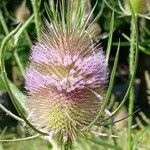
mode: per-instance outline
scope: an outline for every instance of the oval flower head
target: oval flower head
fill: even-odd
[[[66,11],[63,7],[63,2],[60,7],[62,11],[60,14],[54,8],[53,3],[51,6],[51,17],[50,24],[47,20],[44,27],[43,27],[40,39],[32,46],[31,53],[29,60],[30,62],[28,68],[26,69],[25,86],[28,97],[27,103],[29,116],[29,119],[34,126],[38,129],[55,135],[59,135],[59,137],[68,137],[72,139],[76,134],[76,131],[78,131],[89,125],[97,115],[103,99],[104,90],[107,83],[108,74],[108,70],[103,51],[101,47],[94,42],[94,37],[90,37],[95,32],[91,30],[93,23],[88,22],[92,13],[88,14],[86,18],[84,13],[85,9],[83,1],[78,1],[78,6],[74,17],[72,11],[74,11],[70,3],[69,2]],[[98,97],[93,93],[99,93]]]

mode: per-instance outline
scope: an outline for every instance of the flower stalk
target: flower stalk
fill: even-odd
[[[135,44],[136,38],[136,29],[133,17],[131,19],[131,33],[130,37],[131,41],[130,43],[129,58],[129,77],[131,77],[133,73],[134,66],[135,60],[135,47],[136,49],[134,42]],[[132,114],[133,112],[134,104],[135,96],[134,92],[135,94],[134,89],[134,81],[133,84],[131,87],[129,95],[129,106],[128,110],[129,114]],[[132,149],[132,130],[133,116],[131,116],[133,115],[129,116],[128,123],[128,148],[129,150]]]
[[[136,69],[136,67],[134,71],[134,66],[136,65],[135,62],[135,60],[138,59],[138,55],[136,59],[135,50],[136,51],[138,51],[138,36],[137,19],[138,19],[137,16],[134,11],[135,11],[130,0],[129,0],[128,4],[130,8],[132,14],[131,19],[131,33],[130,37],[131,41],[130,43],[129,58],[129,77],[131,77]],[[133,113],[134,105],[135,96],[134,89],[134,81],[133,84],[131,86],[129,96],[129,105],[128,110],[129,114],[132,114]],[[133,115],[131,115],[130,117],[129,115],[128,124],[128,150],[131,150],[133,145],[132,144],[132,127],[133,119]],[[134,44],[135,42],[136,44],[136,45]]]

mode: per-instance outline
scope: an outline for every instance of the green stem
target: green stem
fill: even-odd
[[[134,57],[135,53],[135,45],[134,45],[136,38],[136,29],[134,21],[134,19],[132,16],[131,21],[131,31],[130,40],[131,38],[130,46],[129,61],[129,77],[131,77],[133,73],[134,68],[135,56]],[[131,150],[132,148],[132,126],[133,116],[131,116],[133,115],[129,116],[128,123],[128,150]],[[135,96],[134,95],[134,81],[133,83],[130,90],[129,97],[129,106],[128,110],[129,114],[132,114],[133,113],[134,103]]]
[[[41,24],[40,13],[40,9],[39,11],[40,5],[39,6],[40,2],[39,0],[31,0],[32,5],[34,14],[34,18],[35,26],[38,40],[40,36],[40,28]]]
[[[14,53],[14,57],[17,64],[23,77],[25,77],[25,74],[23,66],[21,63],[21,62],[16,49],[15,49]]]
[[[130,115],[128,119],[128,150],[131,150],[132,148],[132,129],[133,115]],[[133,85],[130,90],[129,99],[129,106],[128,110],[129,114],[132,114],[133,113],[134,103],[134,98],[135,98],[134,94],[134,90]]]
[[[115,115],[120,109],[124,104],[126,100],[127,99],[130,92],[130,90],[133,84],[134,84],[134,80],[137,68],[139,53],[139,41],[138,28],[137,21],[137,17],[134,12],[132,6],[130,2],[130,0],[129,0],[129,4],[131,9],[132,17],[133,22],[135,26],[135,43],[136,43],[135,47],[136,51],[135,49],[135,54],[133,68],[132,72],[133,71],[131,75],[129,85],[125,95],[122,101],[119,105],[117,109],[113,112],[112,113],[111,117]]]
[[[6,115],[7,114],[18,121],[25,123],[24,122],[24,120],[14,114],[8,110],[1,104],[0,103],[0,107],[5,113],[6,111]]]
[[[130,45],[130,49],[129,53],[130,51],[129,56],[129,69],[130,77],[133,73],[134,65],[134,61],[135,47],[135,43],[134,45],[136,38],[135,40],[136,32],[134,21],[132,16],[131,21],[131,31],[130,40],[131,38]]]
[[[26,29],[24,31],[25,36],[30,47],[32,46],[32,42],[28,33]]]
[[[0,21],[6,35],[10,32],[9,31],[3,16],[1,10],[0,13]]]

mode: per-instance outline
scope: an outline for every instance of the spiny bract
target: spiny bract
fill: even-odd
[[[103,52],[101,47],[96,43],[91,35],[94,35],[92,29],[92,23],[88,25],[88,21],[91,15],[90,13],[85,19],[85,15],[78,17],[78,11],[76,11],[76,16],[70,16],[71,20],[70,22],[62,14],[64,13],[62,11],[59,17],[59,13],[56,10],[52,12],[56,15],[57,13],[57,18],[53,19],[50,24],[47,20],[45,26],[42,31],[40,40],[33,45],[31,50],[30,61],[29,65],[26,71],[26,76],[25,87],[27,91],[28,98],[27,103],[29,115],[29,119],[33,125],[37,128],[48,132],[49,133],[57,134],[63,136],[68,136],[72,138],[75,136],[76,131],[81,129],[89,125],[96,116],[102,101],[103,94],[106,83],[107,85],[108,71],[107,66]],[[73,14],[71,7],[69,7],[68,11]],[[94,93],[95,92],[102,96],[97,97]],[[82,12],[85,8],[77,8]]]

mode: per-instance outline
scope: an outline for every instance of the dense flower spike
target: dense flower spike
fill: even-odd
[[[105,58],[101,47],[95,43],[93,37],[90,36],[91,31],[92,32],[90,28],[85,27],[88,21],[89,16],[83,19],[85,23],[81,23],[78,27],[75,20],[73,25],[71,20],[69,25],[62,23],[59,26],[56,21],[51,20],[51,24],[46,21],[46,25],[43,30],[40,40],[32,47],[30,58],[30,63],[26,71],[26,78],[25,87],[27,91],[28,97],[27,103],[29,114],[29,118],[34,125],[39,129],[52,133],[58,134],[61,136],[68,136],[72,138],[74,137],[76,130],[81,129],[90,124],[97,114],[102,101],[104,89],[107,83],[108,73],[107,65],[105,62]],[[95,92],[102,96],[97,97],[94,93]],[[65,19],[60,20],[63,22]]]

